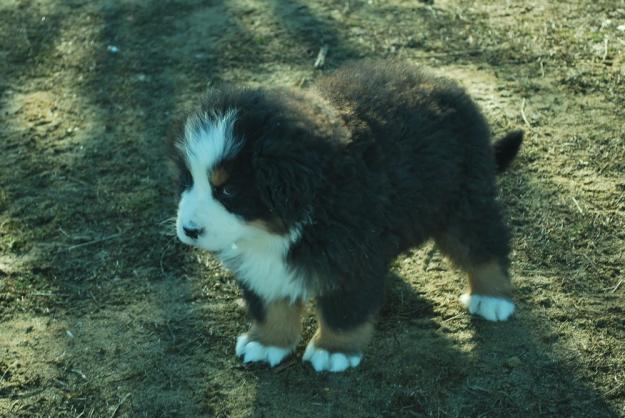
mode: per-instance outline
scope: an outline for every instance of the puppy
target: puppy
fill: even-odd
[[[317,371],[339,372],[358,366],[373,332],[373,321],[382,303],[388,266],[397,255],[431,238],[454,263],[469,274],[469,292],[460,298],[470,312],[491,321],[507,320],[514,311],[508,270],[509,238],[496,197],[495,173],[503,171],[519,150],[523,132],[511,132],[492,146],[489,128],[478,107],[458,85],[406,64],[367,62],[353,63],[320,80],[308,90],[284,88],[215,88],[210,91],[197,112],[187,119],[183,135],[172,144],[173,159],[180,173],[180,198],[177,215],[177,235],[182,242],[214,253],[238,279],[253,323],[249,331],[237,338],[236,353],[245,363],[264,362],[274,367],[293,351],[300,338],[302,310],[306,301],[315,298],[319,326],[302,356]]]

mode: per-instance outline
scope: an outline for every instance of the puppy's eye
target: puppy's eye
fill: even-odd
[[[218,195],[226,198],[230,198],[235,196],[236,194],[236,188],[230,184],[226,184],[216,188],[216,191]]]
[[[227,185],[222,188],[222,194],[227,197],[231,197],[235,195],[236,193],[236,191],[234,187],[230,185]]]

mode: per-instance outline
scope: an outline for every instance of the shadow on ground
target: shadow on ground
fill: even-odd
[[[593,384],[582,381],[595,375],[581,368],[570,328],[572,318],[585,324],[601,319],[600,306],[612,309],[601,327],[609,337],[623,311],[617,300],[597,296],[576,272],[587,265],[569,264],[582,257],[581,249],[566,245],[567,229],[559,228],[547,213],[562,214],[562,208],[551,197],[558,194],[558,186],[533,174],[530,166],[541,162],[523,158],[502,186],[515,236],[520,237],[521,262],[515,263],[519,287],[520,313],[508,324],[494,324],[469,318],[454,301],[462,286],[456,272],[444,263],[428,272],[425,251],[414,252],[416,270],[395,266],[375,338],[360,369],[341,375],[317,374],[300,362],[304,340],[296,356],[278,369],[244,368],[233,356],[235,336],[246,328],[233,281],[211,258],[177,245],[168,220],[175,212],[175,200],[166,169],[164,139],[174,122],[212,81],[260,82],[293,80],[292,72],[313,78],[318,74],[308,69],[321,45],[330,45],[329,68],[359,56],[386,56],[398,48],[403,56],[438,53],[448,43],[459,50],[472,48],[465,33],[481,22],[466,22],[460,16],[419,5],[409,15],[420,29],[410,38],[384,32],[385,21],[405,11],[388,4],[375,9],[353,1],[351,9],[328,15],[322,5],[275,1],[211,1],[125,3],[76,1],[4,8],[19,28],[15,43],[1,30],[5,75],[1,81],[0,230],[7,238],[0,240],[1,319],[0,412],[15,416],[79,415],[88,416],[222,416],[232,415],[483,416],[616,416]],[[486,56],[478,52],[459,55],[446,54],[443,59],[495,67],[515,54]],[[579,234],[588,233],[589,224],[570,211],[565,216]],[[574,305],[577,298],[597,302],[584,307]],[[314,322],[307,318],[306,338],[313,334]],[[274,38],[263,31],[264,25],[279,32]],[[359,23],[351,26],[339,21],[350,18]],[[405,15],[399,26],[411,23]]]

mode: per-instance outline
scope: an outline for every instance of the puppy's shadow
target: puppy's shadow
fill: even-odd
[[[299,358],[302,353],[298,351],[292,367],[284,368],[278,371],[274,369],[258,369],[253,371],[258,377],[258,383],[254,416],[269,416],[272,411],[281,410],[284,416],[418,416],[443,409],[449,392],[458,390],[467,375],[467,354],[460,351],[433,320],[435,316],[432,303],[427,300],[404,279],[393,273],[389,273],[384,305],[376,322],[376,332],[360,366],[342,373],[317,373],[307,364],[302,364]],[[433,393],[422,389],[434,387],[438,389]],[[300,408],[306,404],[305,412]]]
[[[435,315],[432,303],[422,296],[418,290],[408,284],[406,280],[394,272],[389,272],[387,279],[384,304],[378,316],[378,330],[392,332],[398,329],[403,329],[409,324],[421,325],[425,330],[436,326],[430,319]]]

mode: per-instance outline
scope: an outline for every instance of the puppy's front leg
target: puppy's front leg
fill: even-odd
[[[333,294],[317,298],[318,310],[318,329],[308,344],[303,357],[303,361],[308,361],[317,372],[327,371],[334,372],[341,372],[358,366],[362,359],[364,349],[371,339],[374,330],[373,319],[380,305],[382,292],[369,292],[365,289],[360,289],[353,292],[339,291]]]
[[[373,326],[371,322],[367,322],[348,330],[334,330],[322,321],[321,321],[318,329],[306,348],[303,358],[304,361],[309,361],[313,367],[317,372],[327,371],[334,372],[341,372],[347,369],[356,367],[360,364],[363,355],[362,351],[369,341],[373,332]]]
[[[272,367],[278,364],[293,351],[300,337],[301,331],[301,317],[303,310],[303,305],[301,301],[293,302],[283,299],[266,303],[257,296],[249,291],[244,292],[248,307],[248,312],[252,318],[252,326],[248,332],[239,336],[236,345],[236,355],[243,358],[243,363],[260,362],[266,362]]]

